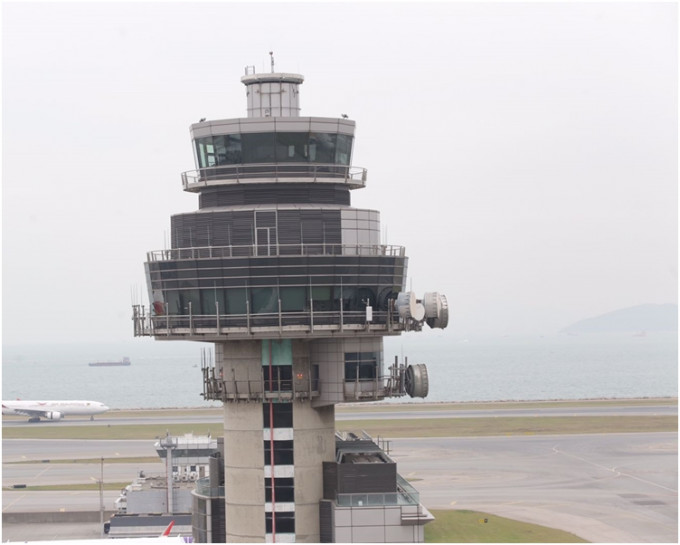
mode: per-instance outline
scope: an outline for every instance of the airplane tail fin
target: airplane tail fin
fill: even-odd
[[[160,537],[168,537],[174,525],[175,521],[173,519],[163,532]]]

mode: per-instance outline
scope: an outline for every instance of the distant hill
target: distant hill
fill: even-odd
[[[646,304],[622,309],[579,321],[563,329],[561,333],[632,333],[660,331],[678,331],[678,306],[674,304]]]

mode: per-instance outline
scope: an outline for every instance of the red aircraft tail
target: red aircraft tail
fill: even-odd
[[[173,519],[161,535],[161,537],[168,537],[174,525],[175,521]]]

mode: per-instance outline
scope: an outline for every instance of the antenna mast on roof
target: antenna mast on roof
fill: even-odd
[[[274,62],[273,51],[271,51],[269,52],[271,59],[271,73],[274,73]]]

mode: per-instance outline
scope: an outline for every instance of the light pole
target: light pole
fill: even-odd
[[[103,538],[105,533],[104,530],[104,505],[103,492],[104,470],[104,458],[101,456],[99,488],[100,496],[100,527],[101,535]]]

